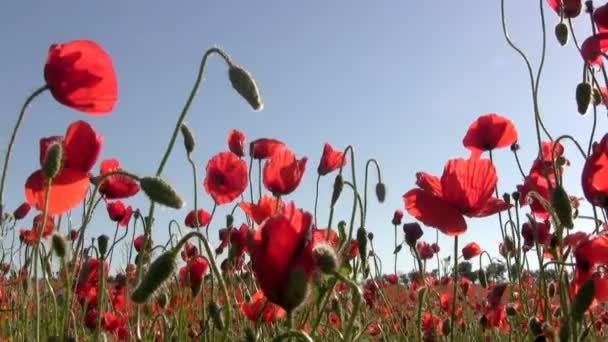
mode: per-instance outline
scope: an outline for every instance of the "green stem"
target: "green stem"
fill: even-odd
[[[349,320],[347,324],[347,328],[346,332],[344,336],[344,341],[352,341],[352,337],[355,332],[354,324],[359,312],[359,308],[361,304],[362,295],[360,287],[352,280],[347,278],[340,273],[334,270],[334,275],[339,279],[347,284],[351,288],[353,299],[353,306]]]
[[[35,90],[28,98],[27,98],[22,107],[16,123],[13,129],[9,142],[3,164],[3,168],[2,175],[0,179],[0,221],[2,220],[3,212],[3,198],[4,188],[8,166],[11,155],[12,149],[14,145],[17,133],[23,120],[26,110],[30,103],[39,95],[45,91],[49,89],[48,85],[45,85]]]
[[[46,225],[48,217],[48,210],[51,186],[52,186],[52,179],[47,179],[47,183],[45,193],[44,207],[42,215],[43,215],[42,225],[38,227],[39,231],[33,253],[34,273],[35,300],[36,302],[36,324],[35,328],[36,340],[40,342],[40,320],[41,316],[40,305],[40,291],[38,281],[38,262],[39,250],[41,241]]]
[[[454,275],[453,294],[453,298],[451,311],[450,332],[450,341],[454,341],[455,332],[454,330],[456,314],[457,297],[458,281],[458,236],[454,236]]]

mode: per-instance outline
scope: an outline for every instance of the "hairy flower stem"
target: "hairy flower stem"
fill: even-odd
[[[320,173],[317,177],[316,186],[315,196],[314,213],[314,220],[316,226],[318,224],[317,213],[318,204],[319,192],[319,188],[321,176]]]
[[[40,252],[39,250],[43,233],[44,233],[46,225],[48,218],[48,211],[51,187],[52,185],[52,179],[47,179],[44,204],[42,225],[38,227],[39,231],[34,249],[32,258],[34,265],[34,283],[35,291],[36,313],[36,319],[35,332],[36,340],[40,342],[40,321],[41,317],[40,292],[38,278],[38,258]]]
[[[66,335],[69,329],[69,312],[71,301],[71,295],[72,289],[70,275],[65,259],[65,257],[61,257],[60,260],[63,271],[65,284],[64,290],[65,296],[63,303],[62,312],[63,312],[62,316],[61,333],[61,337],[60,341],[65,341],[67,336]]]
[[[344,341],[353,341],[352,336],[354,336],[355,330],[354,324],[357,317],[359,313],[359,308],[361,304],[362,295],[360,287],[353,281],[345,277],[340,273],[334,270],[334,275],[339,279],[345,283],[351,288],[353,300],[353,306],[349,320],[347,324],[347,328],[344,337]]]
[[[49,89],[48,85],[45,85],[37,89],[27,98],[22,107],[16,123],[14,127],[7,147],[7,151],[4,158],[2,174],[0,180],[0,224],[3,216],[4,201],[3,200],[4,188],[8,166],[15,141],[17,133],[23,120],[26,110],[29,105],[37,96],[41,94],[45,91]]]
[[[458,283],[458,236],[454,236],[454,269],[453,292],[453,298],[451,311],[450,330],[450,341],[453,342],[454,340],[455,332],[454,330],[456,314],[457,297]]]

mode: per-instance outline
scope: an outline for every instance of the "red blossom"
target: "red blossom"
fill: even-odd
[[[184,221],[185,225],[190,228],[196,228],[203,227],[209,224],[211,217],[210,213],[202,209],[198,209],[196,212],[193,210],[188,213]]]
[[[235,129],[234,129],[229,132],[227,139],[228,146],[230,151],[240,158],[245,155],[244,149],[245,139],[245,135],[241,132]]]
[[[325,143],[322,156],[317,170],[319,175],[323,176],[328,174],[338,169],[342,166],[346,165],[347,161],[344,157],[344,152],[334,150],[329,143]]]
[[[494,113],[490,113],[479,117],[470,126],[463,140],[463,145],[472,152],[472,156],[478,157],[483,151],[490,151],[494,149],[507,147],[516,142],[518,137],[514,126],[510,120]]]
[[[125,175],[116,174],[108,177],[99,185],[99,192],[103,195],[105,199],[124,199],[133,196],[139,192],[140,188],[136,181]],[[121,171],[119,161],[115,159],[107,159],[102,161],[100,168],[100,176],[95,179],[98,181],[105,175],[111,172],[117,171]]]
[[[231,152],[223,152],[216,155],[209,160],[206,169],[206,176],[204,180],[205,191],[211,196],[218,205],[230,203],[240,195],[247,188],[248,180],[246,163]]]
[[[293,152],[287,149],[282,149],[281,151],[277,152],[265,163],[263,173],[263,182],[265,187],[276,196],[289,194],[297,188],[304,174],[307,158],[305,157],[300,160],[297,160]]]

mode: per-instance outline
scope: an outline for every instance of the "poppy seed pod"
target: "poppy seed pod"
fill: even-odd
[[[171,208],[177,209],[181,209],[184,205],[183,201],[173,187],[161,178],[157,176],[151,177],[142,177],[140,180],[140,187],[149,198],[153,201]]]
[[[188,154],[192,153],[195,147],[195,139],[192,132],[191,131],[185,124],[182,124],[180,128],[184,141],[185,151],[186,149],[187,155]]]
[[[158,257],[149,267],[141,282],[133,292],[131,295],[131,300],[138,304],[142,304],[146,302],[154,292],[160,288],[164,282],[168,280],[175,271],[177,267],[176,260],[176,255],[172,252],[166,252]]]
[[[386,187],[384,183],[380,182],[379,181],[376,185],[375,192],[376,192],[376,196],[379,202],[382,203],[385,201],[386,195]]]
[[[555,30],[555,35],[558,41],[561,46],[565,46],[566,45],[568,41],[569,33],[568,27],[565,23],[561,22],[556,25]]]
[[[47,179],[52,179],[57,176],[62,167],[63,151],[62,145],[58,142],[53,142],[48,148],[46,154],[46,158],[44,163],[43,172]]]
[[[313,258],[321,271],[326,274],[330,274],[336,270],[338,263],[336,254],[332,247],[326,244],[320,244],[314,248],[313,253]]]
[[[56,233],[52,235],[51,242],[53,250],[57,255],[58,257],[63,258],[67,255],[67,242],[63,236],[58,233]]]
[[[229,69],[229,78],[233,87],[250,105],[254,111],[259,111],[263,109],[263,105],[256,81],[250,73],[241,67],[233,64]]]
[[[576,98],[577,108],[580,115],[585,115],[591,102],[592,88],[591,84],[586,82],[582,82],[577,85],[576,90]]]

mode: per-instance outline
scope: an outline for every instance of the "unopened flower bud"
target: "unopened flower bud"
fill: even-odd
[[[108,245],[109,239],[110,238],[106,235],[101,234],[97,239],[99,252],[102,257],[102,258],[106,256]]]
[[[415,246],[417,241],[422,237],[423,233],[421,226],[416,222],[411,222],[413,223],[406,223],[403,225],[403,229],[405,236],[406,243],[410,246],[413,247]]]
[[[58,142],[54,142],[48,147],[44,164],[43,171],[44,174],[47,179],[52,179],[57,176],[62,167],[63,151],[62,145]]]
[[[374,236],[373,232],[368,232],[367,237],[370,241],[373,241],[374,237]]]
[[[158,257],[149,267],[141,282],[131,295],[132,301],[138,304],[145,303],[155,291],[160,288],[163,283],[168,280],[175,271],[177,267],[175,254],[171,252],[166,252]]]
[[[191,131],[185,124],[182,124],[180,128],[184,141],[185,151],[186,149],[187,155],[188,154],[192,153],[195,147],[195,139],[192,132]]]
[[[510,204],[511,200],[511,197],[509,193],[504,193],[503,196],[503,201],[508,204]]]
[[[528,326],[533,335],[534,336],[542,334],[542,327],[540,321],[535,317],[531,317],[528,322]]]
[[[548,287],[548,294],[550,298],[553,298],[555,296],[556,292],[556,286],[554,282],[551,282]]]
[[[332,195],[331,202],[331,207],[333,208],[337,202],[343,189],[344,183],[343,178],[341,174],[338,174],[336,177],[334,182]]]
[[[234,222],[234,217],[230,214],[229,213],[226,217],[226,228],[231,228],[233,226]]]
[[[555,30],[555,34],[558,41],[561,46],[565,46],[566,45],[568,41],[569,33],[568,27],[565,23],[561,22],[556,25]]]
[[[603,95],[599,88],[593,88],[593,95],[592,93],[593,98],[593,102],[595,106],[599,106],[603,101]]]
[[[576,90],[576,101],[579,114],[585,115],[591,102],[592,88],[591,84],[586,82],[582,82],[577,85]]]
[[[140,180],[140,187],[149,198],[153,201],[171,208],[177,209],[181,209],[184,205],[183,201],[174,188],[161,178],[157,176],[150,177],[142,177]]]
[[[510,147],[510,150],[513,152],[515,152],[519,150],[520,149],[520,145],[516,142],[517,143],[513,143]]]
[[[382,203],[385,201],[386,195],[386,187],[384,183],[380,182],[379,181],[376,185],[375,192],[376,192],[376,196],[379,202]]]
[[[23,202],[13,213],[13,216],[15,220],[19,220],[24,218],[29,212],[31,208],[31,207],[27,202]]]
[[[363,227],[359,227],[357,231],[356,236],[357,241],[359,250],[359,255],[361,259],[362,263],[362,266],[365,266],[365,262],[367,258],[367,232],[365,228]]]
[[[446,317],[442,323],[442,332],[443,336],[449,336],[451,332],[451,319],[448,317],[447,319]]]
[[[331,274],[336,270],[338,263],[336,254],[332,247],[326,244],[320,244],[314,248],[313,253],[313,258],[321,271],[326,274]]]
[[[480,284],[483,288],[487,288],[488,284],[487,281],[486,272],[482,269],[480,268],[478,271],[478,277]]]
[[[516,202],[520,200],[521,196],[521,194],[517,191],[516,191],[511,194],[511,195],[514,201],[516,201]]]
[[[250,105],[254,111],[259,111],[263,109],[263,105],[256,81],[250,73],[241,67],[236,65],[231,65],[229,69],[229,78],[233,87]]]
[[[573,228],[572,207],[569,196],[568,195],[561,185],[557,185],[557,187],[552,190],[552,204],[556,214],[559,219],[560,223],[567,228]]]
[[[58,257],[63,258],[67,255],[68,248],[67,247],[67,242],[63,236],[58,233],[54,233],[56,234],[53,234],[51,239],[51,243],[53,250]]]
[[[505,309],[506,314],[509,316],[515,316],[517,314],[517,310],[516,310],[514,305],[512,304],[508,304]]]

